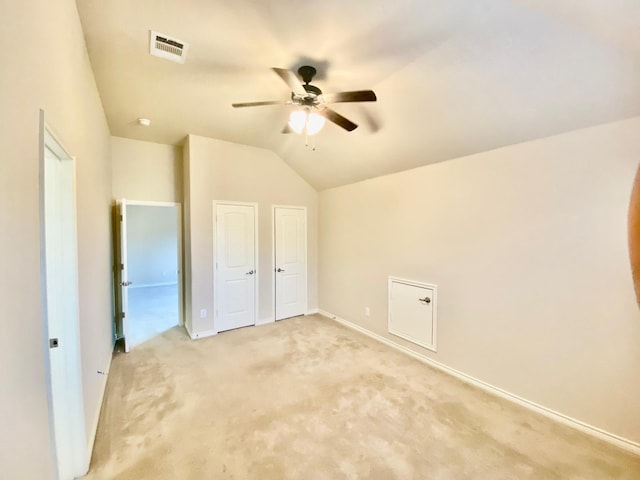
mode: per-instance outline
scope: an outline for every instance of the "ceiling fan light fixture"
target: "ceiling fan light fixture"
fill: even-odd
[[[306,110],[303,109],[299,110],[295,110],[291,113],[289,121],[289,125],[292,130],[296,133],[301,134],[306,126],[307,120],[307,114]]]
[[[320,131],[325,123],[325,117],[311,111],[308,116],[307,121],[307,125],[306,127],[308,135],[314,135]]]
[[[325,118],[322,116],[314,112],[310,112],[308,108],[295,110],[290,114],[289,127],[295,132],[299,134],[305,133],[308,135],[314,135],[321,130],[325,123]]]

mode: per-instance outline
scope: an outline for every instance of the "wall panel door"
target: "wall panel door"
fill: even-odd
[[[389,277],[389,313],[388,332],[436,352],[436,325],[437,286],[435,285]]]
[[[285,207],[274,207],[274,214],[275,286],[275,320],[306,314],[307,306],[306,227],[306,212],[305,208]]]
[[[218,332],[256,324],[256,287],[257,283],[256,260],[256,222],[257,208],[253,205],[225,204],[217,203],[216,208],[216,232],[215,239],[216,290],[215,294],[216,304],[215,328]]]

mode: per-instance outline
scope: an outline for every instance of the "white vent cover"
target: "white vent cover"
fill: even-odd
[[[150,43],[149,47],[151,56],[152,55],[179,63],[183,63],[185,62],[188,44],[180,40],[158,32],[150,31]]]

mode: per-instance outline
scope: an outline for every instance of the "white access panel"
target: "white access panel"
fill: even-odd
[[[437,325],[436,316],[437,294],[437,285],[430,284],[393,277],[389,277],[388,285],[389,305],[388,331],[392,334],[436,352],[436,341]]]

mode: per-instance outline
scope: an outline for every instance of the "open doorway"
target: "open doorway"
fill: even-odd
[[[123,326],[122,331],[126,351],[149,340],[167,330],[182,323],[181,258],[181,224],[180,205],[175,203],[141,202],[123,200],[119,202],[121,225],[120,244],[122,276],[120,287],[123,293],[119,296],[124,300],[121,306]]]

